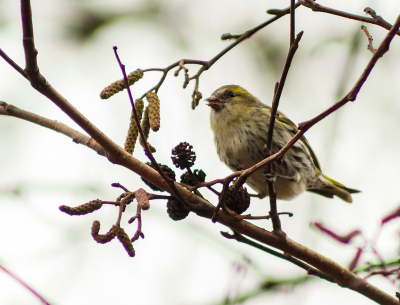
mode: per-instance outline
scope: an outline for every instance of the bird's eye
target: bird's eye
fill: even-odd
[[[227,93],[228,97],[232,98],[236,96],[236,93],[232,91],[228,91]]]

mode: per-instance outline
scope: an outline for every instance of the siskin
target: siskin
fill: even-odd
[[[236,171],[249,168],[264,159],[264,146],[266,142],[271,112],[271,108],[265,105],[246,90],[236,85],[226,85],[218,89],[206,100],[211,108],[211,127],[214,133],[214,140],[219,157],[231,170]],[[350,193],[358,193],[359,191],[348,188],[322,174],[319,163],[306,138],[304,136],[288,150],[280,164],[273,162],[272,168],[276,178],[274,185],[278,200],[290,200],[306,190],[330,198],[337,196],[349,203],[353,202]],[[279,151],[294,135],[298,130],[294,123],[279,111],[276,116],[272,144],[272,153]],[[268,187],[263,174],[263,169],[260,169],[247,179],[247,184],[260,194],[261,198],[268,196]]]

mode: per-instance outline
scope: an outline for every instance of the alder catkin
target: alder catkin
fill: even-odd
[[[101,208],[102,206],[102,201],[98,199],[97,200],[93,200],[87,203],[80,205],[76,207],[71,207],[64,205],[60,206],[59,209],[63,212],[68,214],[72,216],[77,215],[84,215],[90,213]]]
[[[149,116],[149,111],[147,106],[144,111],[143,118],[142,123],[141,121],[141,126],[145,139],[142,139],[144,138],[140,137],[140,142],[143,147],[144,147],[144,140],[146,140],[148,139],[150,131]]]
[[[109,231],[105,234],[104,235],[100,234],[99,235],[100,227],[100,222],[96,220],[97,221],[94,221],[92,225],[91,234],[95,241],[98,243],[104,244],[109,242],[113,239],[114,239],[117,233],[117,229],[119,228],[115,225],[113,225]]]
[[[119,92],[125,89],[126,89],[124,79],[121,79],[111,84],[103,89],[100,94],[101,99],[107,99]],[[127,77],[129,86],[133,85],[136,82],[143,77],[143,72],[141,69],[137,69],[129,74]]]
[[[135,192],[135,197],[138,203],[142,210],[148,210],[150,207],[149,198],[148,200],[147,192],[143,189],[141,188],[136,191]]]
[[[125,143],[124,149],[130,154],[132,154],[134,150],[135,144],[136,143],[139,132],[138,128],[133,111],[132,111],[130,124],[127,137]],[[137,99],[135,102],[135,108],[138,118],[140,124],[141,121],[144,107],[144,103],[142,99]]]
[[[149,114],[149,121],[151,129],[155,132],[159,130],[160,126],[160,102],[158,97],[156,93],[152,92],[150,92],[146,94],[146,98],[148,102]]]
[[[149,107],[146,107],[144,111],[143,119],[141,125],[141,126],[145,139],[142,139],[142,137],[140,137],[140,144],[145,148],[144,141],[146,141],[148,145],[151,152],[154,153],[156,150],[151,144],[147,142],[147,140],[149,136],[150,131],[149,114]]]
[[[129,237],[125,232],[123,228],[118,228],[117,233],[117,237],[118,239],[122,244],[130,257],[134,257],[135,255],[135,251],[133,247],[132,243]]]

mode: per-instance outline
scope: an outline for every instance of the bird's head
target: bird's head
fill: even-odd
[[[216,112],[218,112],[226,108],[233,110],[233,109],[238,110],[248,107],[254,107],[260,104],[260,101],[246,90],[238,85],[226,85],[221,87],[214,91],[210,97],[205,100],[212,109]]]

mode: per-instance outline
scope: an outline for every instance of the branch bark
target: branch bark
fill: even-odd
[[[10,116],[22,119],[33,123],[50,129],[65,135],[73,140],[76,144],[82,144],[95,151],[100,155],[106,156],[106,151],[98,143],[88,136],[83,134],[60,122],[46,118],[42,116],[27,111],[6,103],[4,102],[0,102],[0,115]]]

